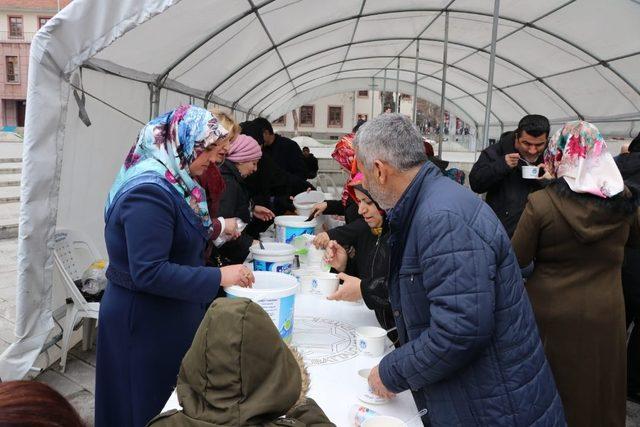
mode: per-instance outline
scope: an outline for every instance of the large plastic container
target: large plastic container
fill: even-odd
[[[253,271],[267,271],[290,274],[294,263],[294,257],[295,247],[289,244],[281,243],[263,242],[264,249],[261,249],[259,244],[251,246],[250,251],[253,256]]]
[[[308,217],[289,215],[285,215],[283,216],[279,216],[275,218],[276,233],[276,241],[280,243],[291,243],[295,237],[307,234],[313,235],[315,232],[315,228],[317,224],[317,220],[313,219],[310,221],[305,221]]]
[[[293,200],[294,207],[296,208],[297,214],[306,218],[311,214],[312,209],[315,204],[323,202],[326,199],[323,193],[319,191],[310,191],[301,193],[295,196]]]
[[[295,295],[297,291],[298,285],[296,278],[288,274],[259,271],[254,272],[255,281],[252,288],[246,288],[235,286],[225,288],[227,295],[232,298],[237,297],[243,297],[248,298],[260,305],[268,314],[276,326],[283,340],[288,343],[291,342],[293,330],[295,301]]]

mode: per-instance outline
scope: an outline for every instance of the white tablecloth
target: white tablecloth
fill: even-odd
[[[368,388],[366,380],[357,375],[359,370],[371,368],[377,364],[381,358],[373,358],[358,353],[355,336],[355,328],[362,326],[378,326],[374,313],[366,308],[364,304],[355,305],[350,303],[328,301],[320,297],[309,295],[298,295],[296,299],[293,343],[303,355],[311,377],[311,388],[309,394],[320,406],[331,420],[339,427],[352,425],[348,417],[350,408],[355,404],[365,406],[383,415],[391,415],[406,421],[418,412],[409,392],[403,392],[386,404],[379,405],[365,404],[358,399]],[[174,391],[163,411],[180,408]],[[417,426],[422,424],[418,421],[411,424]]]

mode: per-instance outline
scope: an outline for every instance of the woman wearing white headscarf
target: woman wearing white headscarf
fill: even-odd
[[[593,124],[577,121],[568,123],[553,136],[545,153],[545,166],[554,181],[544,189],[530,195],[512,240],[521,267],[534,263],[534,272],[525,284],[535,313],[545,352],[555,377],[569,426],[625,426],[626,392],[625,312],[621,282],[621,272],[625,243],[630,239],[638,243],[640,228],[636,199],[626,187],[602,136]]]

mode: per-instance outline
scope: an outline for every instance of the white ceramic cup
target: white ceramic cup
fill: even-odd
[[[378,327],[367,326],[365,327],[360,327],[356,329],[357,343],[358,349],[364,354],[373,357],[378,357],[383,355],[385,351],[385,345],[387,336],[385,330]]]
[[[336,274],[324,272],[319,272],[321,273],[316,273],[312,276],[310,293],[316,295],[324,296],[325,297],[330,295],[336,292],[338,288],[339,284],[339,280]]]
[[[538,179],[539,175],[539,167],[537,166],[522,166],[522,178],[527,179]]]
[[[293,270],[291,274],[297,278],[300,284],[299,293],[304,294],[311,294],[312,285],[312,281],[315,276],[323,274],[323,272],[319,270],[299,269]]]
[[[370,418],[366,419],[361,425],[361,427],[407,427],[406,423],[400,419],[390,416],[385,416],[381,415]]]

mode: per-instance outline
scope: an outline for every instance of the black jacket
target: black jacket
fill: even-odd
[[[345,219],[345,225],[331,229],[327,233],[330,239],[336,241],[343,246],[354,246],[359,235],[363,233],[370,234],[370,230],[367,224],[358,213],[358,204],[349,197],[345,208],[341,200],[331,200],[327,201],[327,208],[323,213],[327,215],[344,215]]]
[[[314,155],[310,153],[308,157],[303,155],[303,159],[305,163],[307,170],[307,174],[306,178],[308,179],[312,179],[316,177],[319,169],[318,160]]]
[[[388,230],[385,226],[383,234],[375,237],[370,228],[358,235],[354,245],[355,251],[355,257],[349,260],[346,273],[361,279],[361,290],[365,304],[369,309],[373,310],[380,325],[386,330],[393,328],[395,323],[390,304],[387,283],[387,279],[389,271],[389,249],[387,244]],[[394,344],[398,343],[397,331],[387,334]]]
[[[622,154],[616,157],[615,160],[625,182],[628,187],[636,189],[640,192],[640,152],[630,152],[632,153]]]
[[[226,159],[220,167],[220,171],[226,186],[225,190],[221,198],[219,208],[216,216],[220,217],[229,218],[235,217],[239,218],[248,224],[251,220],[251,199],[249,190],[238,170],[235,164]],[[244,231],[238,239],[225,243],[219,250],[220,255],[230,263],[243,263],[249,253],[249,249],[254,239]]]
[[[517,152],[515,148],[515,132],[506,132],[500,139],[498,143],[494,144],[483,150],[478,160],[474,165],[469,176],[470,188],[477,193],[486,193],[486,202],[494,211],[506,230],[509,237],[512,237],[525,206],[529,194],[542,188],[540,181],[522,178],[521,165],[514,168],[509,168],[504,159],[505,155]],[[536,163],[536,165],[542,163],[542,155]]]
[[[622,271],[622,281],[625,298],[625,302],[627,306],[640,307],[640,249],[628,247],[625,250],[625,256]],[[631,153],[619,155],[615,159],[626,185],[634,192],[640,193],[640,152],[631,152]]]
[[[302,180],[306,180],[308,173],[306,163],[299,145],[294,141],[275,133],[275,140],[270,146],[264,145],[263,148],[263,152],[269,153],[277,164],[288,173],[296,176]]]
[[[358,213],[358,204],[352,199],[350,197],[347,201],[346,206],[342,204],[342,200],[330,200],[326,201],[327,205],[327,208],[324,212],[325,215],[341,215],[345,217],[345,222],[348,224],[361,217]]]

